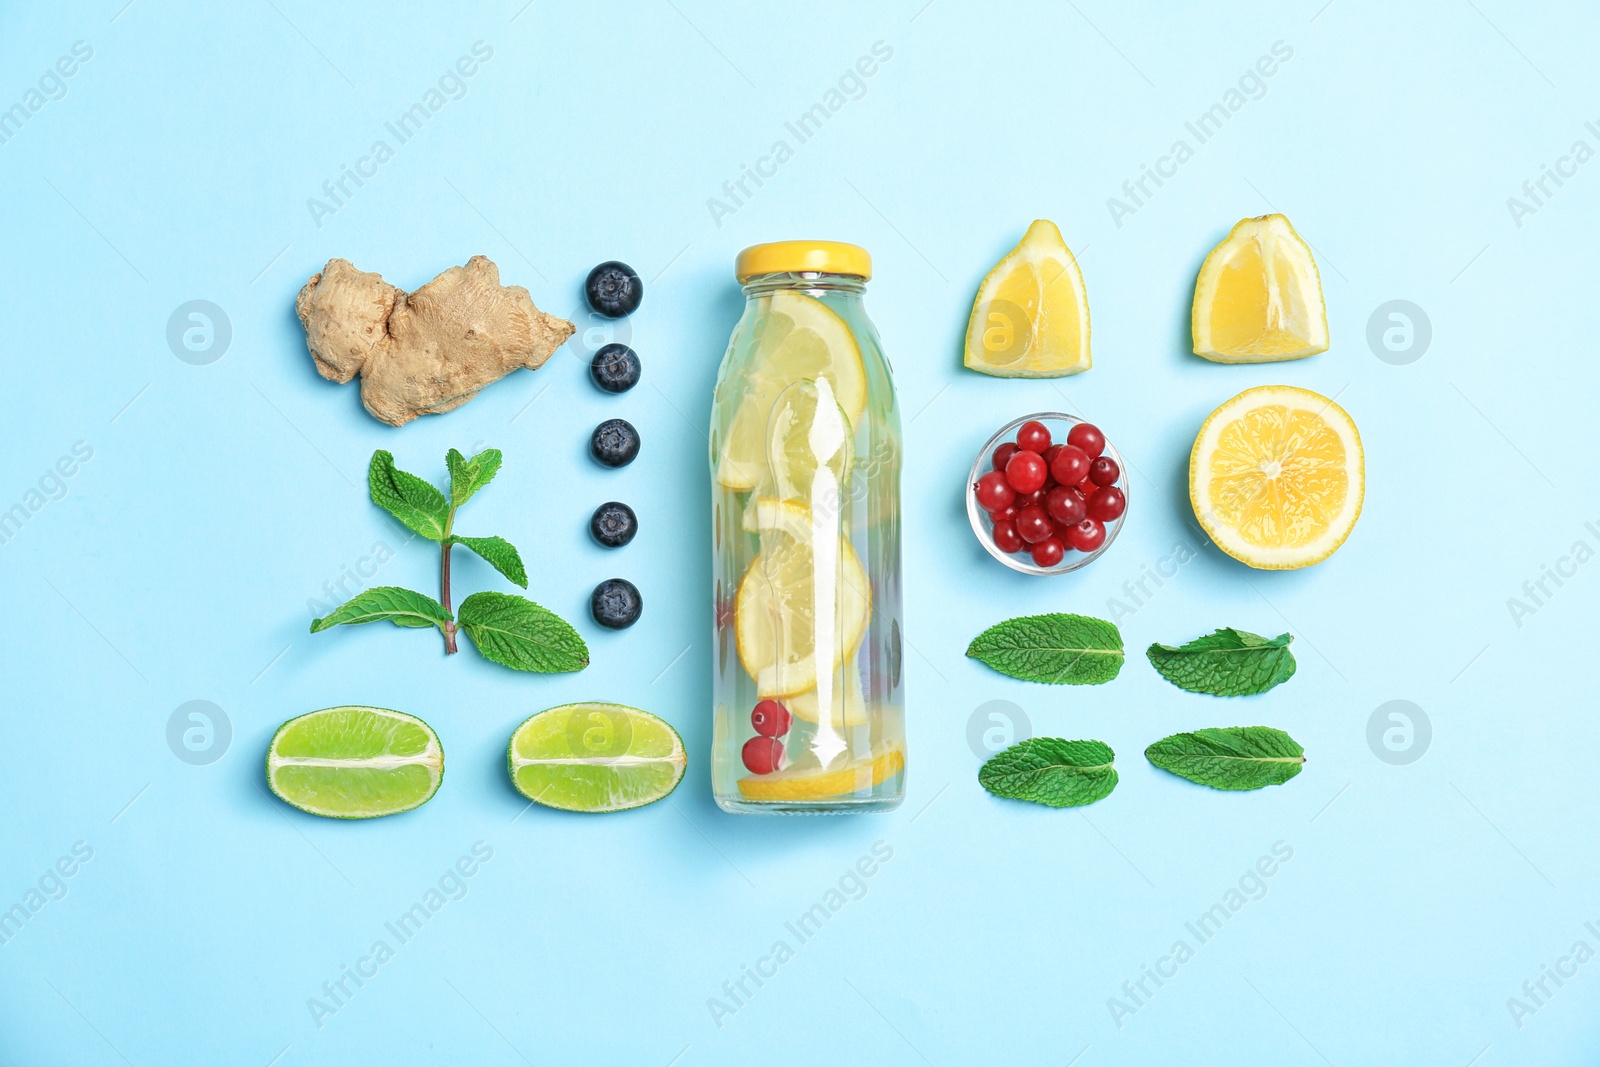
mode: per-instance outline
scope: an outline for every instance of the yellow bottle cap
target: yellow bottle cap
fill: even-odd
[[[736,258],[735,268],[736,278],[741,284],[756,276],[775,273],[806,272],[847,275],[871,279],[871,256],[865,249],[853,244],[824,241],[782,241],[751,246],[740,252]]]

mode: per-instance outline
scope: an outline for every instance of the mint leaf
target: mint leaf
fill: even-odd
[[[1144,754],[1152,764],[1196,783],[1224,790],[1251,790],[1274,784],[1281,784],[1300,773],[1304,761],[1303,748],[1286,733],[1274,728],[1258,726],[1204,729],[1170,736],[1150,745]]]
[[[1124,661],[1123,640],[1114,624],[1098,619],[1072,614],[1058,613],[1015,618],[992,626],[972,640],[966,654],[1011,677],[1050,684],[1102,684],[1116,677]]]
[[[527,588],[528,581],[522,560],[516,548],[504,539],[497,536],[481,537],[469,537],[451,536],[450,543],[463,545],[480,556],[510,581],[523,588]]]
[[[1288,647],[1293,637],[1286,632],[1270,640],[1255,634],[1231,628],[1222,628],[1177,647],[1156,643],[1148,648],[1147,655],[1153,667],[1171,683],[1187,691],[1220,696],[1252,695],[1262,693],[1289,679],[1295,672],[1296,662]]]
[[[392,453],[379,449],[373,454],[369,468],[369,491],[373,501],[415,532],[433,541],[442,541],[447,533],[450,517],[450,507],[444,496],[435,487],[418,477],[395,467]]]
[[[497,449],[488,449],[477,454],[469,460],[464,458],[460,452],[453,448],[447,452],[446,460],[451,482],[451,505],[459,508],[478,490],[487,485],[497,473],[502,461],[502,452]]]
[[[458,626],[471,638],[485,658],[514,669],[547,673],[581,670],[589,664],[588,648],[582,638],[572,626],[550,611],[524,598],[495,592],[477,592],[466,598],[458,608]]]
[[[339,625],[355,625],[387,620],[401,627],[442,627],[452,619],[451,614],[438,603],[425,595],[399,587],[372,587],[361,592],[326,616],[312,621],[309,632],[315,633]]]
[[[989,759],[979,771],[979,783],[993,795],[1061,808],[1086,805],[1102,799],[1113,791],[1119,779],[1113,767],[1114,753],[1108,745],[1094,740],[1067,740],[1056,738],[1032,738],[1013,745]]]

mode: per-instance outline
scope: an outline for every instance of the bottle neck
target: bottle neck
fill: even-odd
[[[748,300],[769,295],[781,290],[791,290],[812,293],[829,293],[858,298],[865,293],[866,279],[853,275],[832,274],[813,272],[782,272],[753,276],[745,282],[743,288]]]

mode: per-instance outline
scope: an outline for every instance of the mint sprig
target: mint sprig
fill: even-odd
[[[387,586],[364,590],[326,616],[311,621],[313,634],[335,626],[387,621],[403,627],[437,627],[444,636],[446,654],[457,652],[457,632],[466,632],[486,658],[514,669],[547,673],[581,670],[589,664],[588,649],[577,631],[558,616],[530,600],[507,594],[480,591],[463,600],[459,615],[451,612],[451,549],[459,544],[480,556],[510,581],[526,589],[529,580],[519,551],[500,536],[464,537],[452,533],[457,510],[492,480],[503,462],[500,450],[488,449],[468,459],[452,448],[445,458],[450,477],[450,497],[419,477],[397,468],[389,451],[376,450],[369,466],[369,490],[372,500],[417,534],[440,544],[441,597],[438,601],[415,591]]]
[[[1050,684],[1102,684],[1117,677],[1125,658],[1122,638],[1114,623],[1075,614],[1057,613],[1015,618],[996,624],[977,636],[970,644],[966,654],[1013,678]]]
[[[1113,750],[1101,741],[1037,737],[1018,742],[990,758],[979,770],[979,783],[993,795],[1060,808],[1091,804],[1110,794],[1118,782]]]
[[[1289,679],[1296,671],[1296,662],[1289,648],[1292,636],[1286,632],[1271,640],[1256,634],[1232,628],[1222,628],[1177,647],[1158,643],[1148,647],[1147,655],[1153,667],[1171,683],[1187,691],[1220,696],[1237,696],[1263,693]]]
[[[1155,766],[1199,784],[1222,790],[1250,790],[1283,783],[1300,773],[1305,760],[1303,748],[1283,731],[1268,726],[1204,729],[1171,735],[1149,746],[1144,755]]]

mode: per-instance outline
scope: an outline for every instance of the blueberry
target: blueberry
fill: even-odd
[[[643,283],[635,271],[626,264],[618,261],[607,261],[596,266],[588,275],[585,286],[586,297],[591,307],[601,315],[612,318],[629,315],[639,307],[643,294]]]
[[[637,534],[637,518],[632,508],[622,502],[612,501],[603,504],[595,511],[591,519],[590,530],[596,541],[605,547],[614,548],[627,545]]]
[[[591,600],[591,610],[596,623],[612,629],[624,629],[636,623],[642,611],[642,601],[638,588],[625,579],[613,578],[600,583],[594,590]]]
[[[597,426],[591,438],[590,447],[591,454],[599,463],[612,468],[625,466],[635,460],[640,448],[640,440],[637,430],[624,419],[608,419]]]
[[[613,393],[624,393],[638,383],[641,373],[641,366],[637,354],[629,346],[619,343],[610,343],[598,350],[591,363],[591,374],[596,385],[603,390]]]

